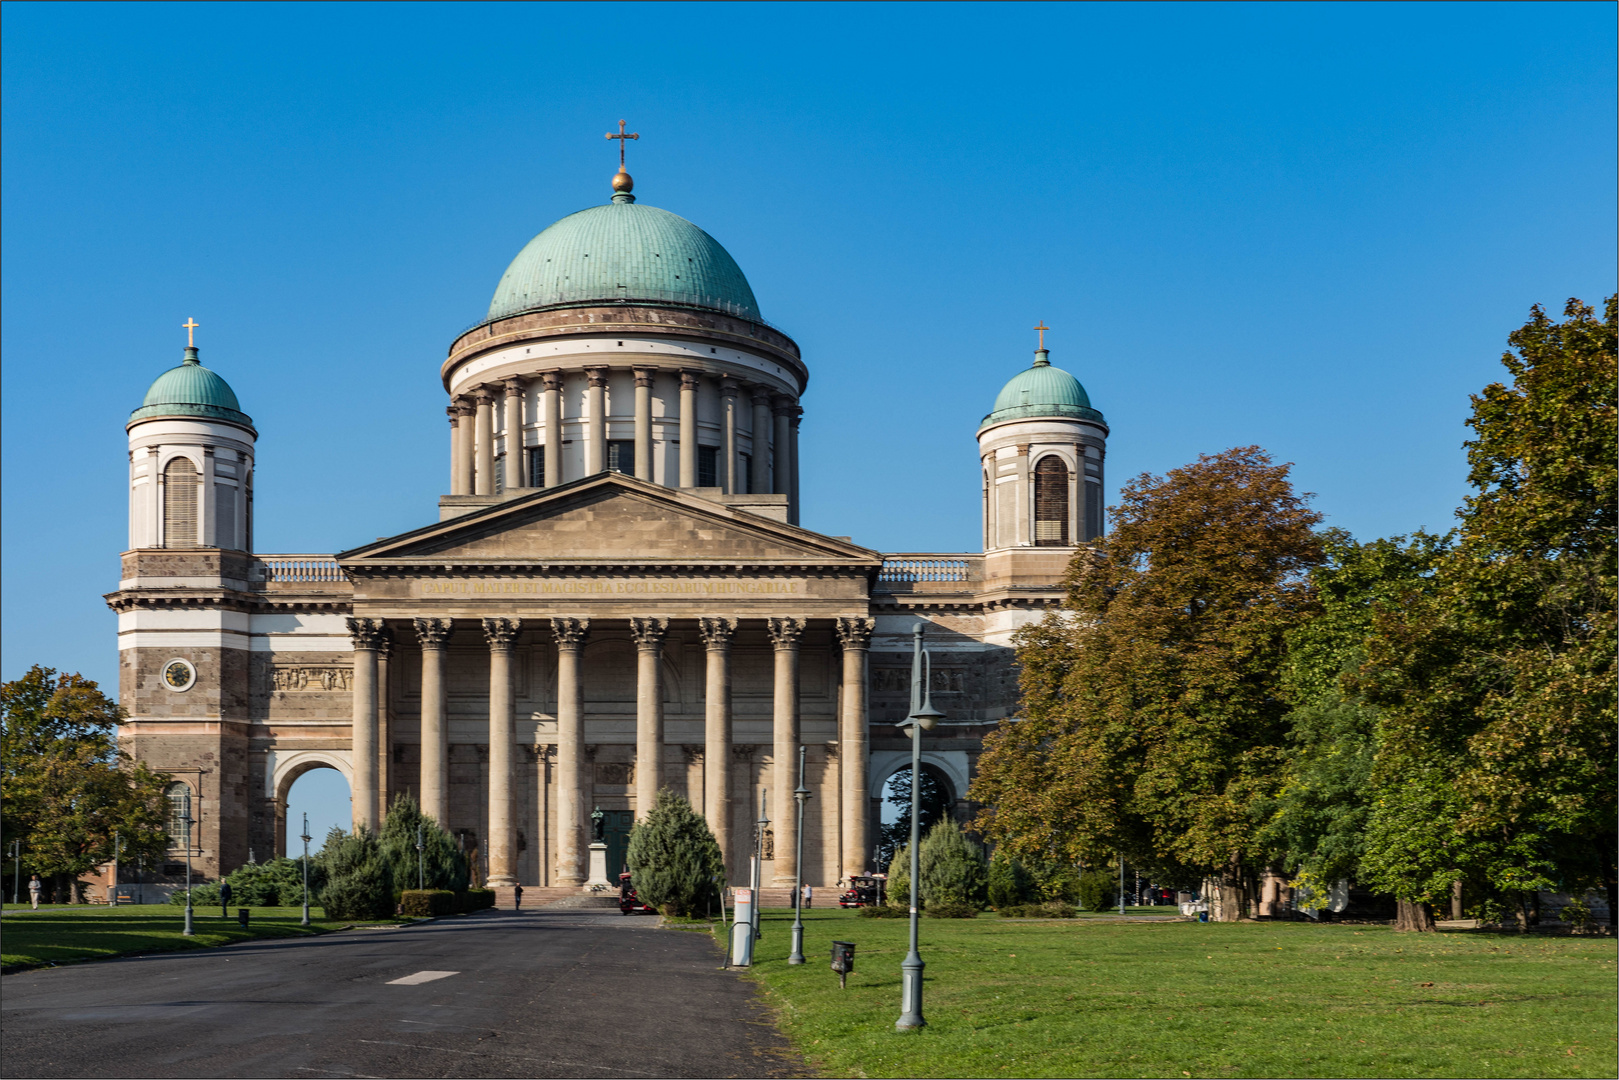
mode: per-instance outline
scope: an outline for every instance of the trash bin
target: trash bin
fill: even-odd
[[[840,941],[833,941],[831,948],[831,970],[840,975],[840,988],[846,988],[846,982],[847,974],[854,970],[855,943]]]
[[[250,909],[246,908],[239,908],[237,915],[238,921],[240,926],[245,929],[249,927],[250,913]]]

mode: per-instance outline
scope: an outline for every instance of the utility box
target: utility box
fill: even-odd
[[[752,923],[754,914],[754,894],[752,888],[738,888],[733,891],[734,899],[731,950],[731,965],[741,967],[750,967],[754,940]]]
[[[831,970],[840,975],[840,988],[846,988],[847,974],[854,970],[855,944],[850,942],[834,941],[831,947]]]

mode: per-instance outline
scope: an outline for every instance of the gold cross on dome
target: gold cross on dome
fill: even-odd
[[[1044,345],[1043,341],[1044,333],[1051,328],[1044,325],[1042,320],[1042,324],[1038,325],[1035,328],[1039,334],[1039,340],[1038,349],[1044,350]]]
[[[625,133],[627,122],[622,119],[618,122],[619,130],[618,134],[608,133],[604,136],[608,139],[615,139],[620,140],[620,172],[625,171],[625,149],[628,140],[639,140],[639,133]]]
[[[188,347],[194,347],[194,330],[201,324],[197,324],[192,317],[188,317],[187,323],[181,325],[188,330]]]

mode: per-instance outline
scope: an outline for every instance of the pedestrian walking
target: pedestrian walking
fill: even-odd
[[[813,895],[813,889],[810,884],[806,883],[802,886],[802,905],[804,909],[808,909],[812,907]]]
[[[221,904],[222,914],[222,918],[228,918],[228,906],[231,895],[231,887],[228,881],[225,881],[220,884],[219,891],[219,899]]]
[[[31,902],[32,909],[38,909],[42,888],[42,884],[37,874],[31,875],[31,879],[28,886]]]
[[[523,887],[519,884],[514,887],[514,910],[520,910],[523,893]]]

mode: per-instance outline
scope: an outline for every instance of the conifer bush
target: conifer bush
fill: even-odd
[[[705,819],[696,813],[687,799],[667,789],[660,791],[649,814],[631,830],[626,857],[633,886],[641,901],[670,916],[682,916],[700,912],[719,903],[719,884],[724,878],[723,856]]]
[[[941,904],[968,905],[979,911],[987,904],[988,871],[982,847],[965,835],[954,820],[945,820],[934,825],[921,840],[919,860],[920,890],[929,907]]]
[[[1080,876],[1078,884],[1078,896],[1080,907],[1088,911],[1101,911],[1114,907],[1118,901],[1117,880],[1112,874],[1102,871],[1088,871]]]
[[[385,818],[379,838],[380,849],[388,864],[395,900],[405,891],[417,889],[463,891],[468,887],[470,874],[466,856],[457,848],[454,838],[436,820],[422,812],[414,798],[407,793],[396,797]],[[421,829],[423,849],[420,866],[416,847],[418,825]]]
[[[358,919],[386,918],[394,914],[394,898],[390,868],[376,834],[363,826],[351,835],[335,827],[329,833],[320,857],[326,871],[327,881],[322,893],[323,907],[328,918]]]
[[[1000,849],[989,863],[987,892],[990,906],[998,910],[1028,903],[1036,899],[1038,894],[1029,872],[1019,860]]]

